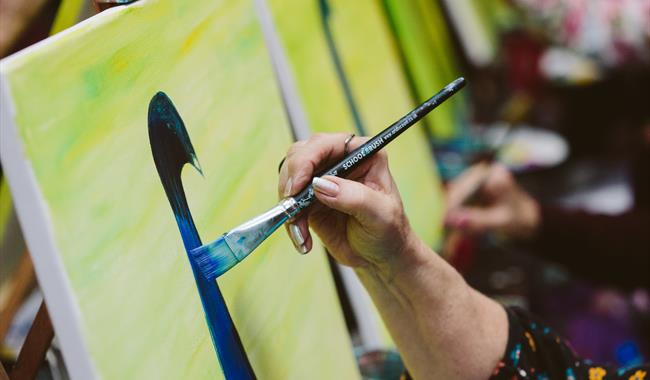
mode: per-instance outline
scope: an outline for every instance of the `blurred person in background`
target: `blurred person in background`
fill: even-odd
[[[534,251],[543,257],[564,265],[574,274],[602,285],[611,285],[627,290],[639,288],[650,290],[650,122],[642,131],[643,149],[638,153],[633,165],[632,180],[634,203],[632,208],[619,215],[599,214],[581,210],[566,209],[538,201],[521,187],[511,173],[504,166],[484,163],[471,167],[450,184],[448,190],[448,210],[444,221],[448,227],[473,234],[496,233],[515,241],[528,243]],[[478,188],[480,203],[465,206],[464,201]]]

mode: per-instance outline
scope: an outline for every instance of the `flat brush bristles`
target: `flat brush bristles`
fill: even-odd
[[[227,271],[239,262],[227,244],[224,238],[225,235],[210,244],[198,247],[190,251],[190,258],[195,263],[202,275],[207,279],[212,281]]]

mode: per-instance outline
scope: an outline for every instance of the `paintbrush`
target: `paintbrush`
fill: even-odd
[[[214,241],[191,250],[190,256],[200,269],[202,275],[212,281],[233,267],[245,258],[267,238],[283,224],[311,205],[315,200],[314,190],[311,183],[296,195],[283,199],[274,207],[268,211],[248,221],[226,233]],[[344,177],[405,131],[446,100],[464,87],[466,80],[461,77],[452,82],[435,95],[350,153],[335,165],[321,174]]]

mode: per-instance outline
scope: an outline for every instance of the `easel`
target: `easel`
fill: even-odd
[[[45,359],[47,352],[50,347],[54,337],[54,330],[45,302],[42,301],[14,365],[8,372],[0,362],[0,380],[30,380],[35,378]],[[18,267],[11,280],[9,295],[5,312],[0,317],[0,342],[3,341],[13,319],[21,304],[36,284],[36,277],[29,252],[25,250],[22,254]],[[92,0],[97,13],[112,7],[131,3],[137,0]]]
[[[51,344],[54,334],[53,328],[44,302],[42,302],[15,364],[9,371],[12,380],[33,379],[38,371],[45,358],[47,351]],[[33,266],[29,253],[26,249],[22,254],[19,265],[11,280],[9,296],[4,312],[0,318],[0,342],[4,339],[12,321],[22,302],[34,287],[36,282]],[[1,364],[0,377],[9,379],[7,372]]]

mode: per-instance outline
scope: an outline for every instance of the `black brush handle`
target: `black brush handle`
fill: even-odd
[[[350,153],[341,161],[322,174],[342,177],[346,177],[349,173],[371,157],[378,151],[384,147],[430,112],[464,87],[466,81],[462,77],[455,80],[429,99],[410,112],[365,143]],[[296,213],[301,210],[309,206],[315,199],[314,191],[311,183],[299,193],[293,197],[298,205]]]

